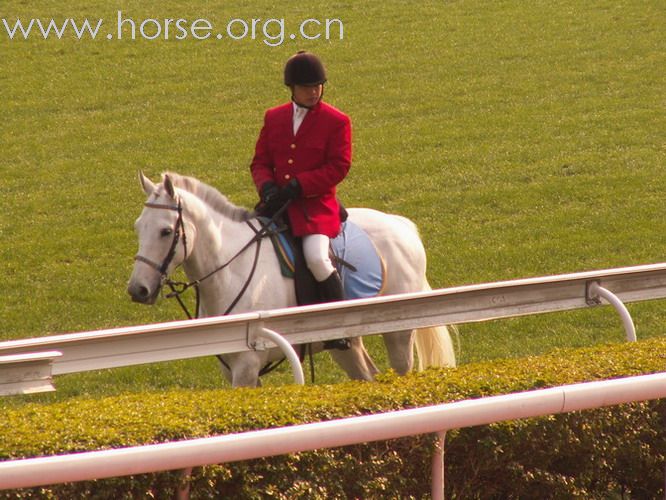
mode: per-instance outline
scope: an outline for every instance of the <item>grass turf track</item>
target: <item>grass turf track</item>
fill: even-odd
[[[288,40],[274,48],[258,40],[132,40],[8,39],[0,26],[0,89],[2,106],[0,175],[2,288],[1,340],[178,319],[182,316],[176,304],[164,301],[152,309],[131,303],[125,291],[137,243],[131,228],[144,200],[135,178],[139,168],[154,178],[167,169],[195,176],[218,187],[234,201],[250,207],[256,199],[247,169],[265,108],[289,98],[281,83],[281,67],[290,54],[304,47],[322,56],[330,72],[325,99],[350,114],[354,125],[354,164],[339,193],[347,206],[365,206],[405,215],[417,222],[428,250],[430,283],[438,287],[657,262],[662,261],[666,239],[664,216],[665,102],[663,21],[666,5],[651,1],[577,1],[310,2],[307,7],[277,6],[272,2],[164,3],[123,2],[123,14],[134,19],[204,17],[221,24],[232,18],[285,18],[288,27],[304,18],[340,18],[344,24],[344,40]],[[557,347],[622,341],[621,321],[609,308],[461,326],[462,362],[545,352]],[[217,387],[220,382],[214,358],[63,377],[58,380],[58,397],[171,387]],[[0,9],[0,18],[94,18],[115,19],[117,9],[102,2],[7,2]],[[663,334],[663,302],[632,305],[639,339]],[[323,356],[318,357],[318,381],[340,381],[341,373]],[[283,383],[290,377],[287,367],[264,383]],[[369,342],[373,354],[385,366],[380,342]]]

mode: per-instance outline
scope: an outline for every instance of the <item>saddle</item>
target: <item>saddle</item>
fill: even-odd
[[[331,241],[330,251],[331,259],[341,278],[346,299],[367,298],[379,295],[383,289],[386,273],[385,264],[374,244],[364,230],[352,222],[348,220],[342,223],[340,234]],[[294,236],[287,225],[273,228],[271,232],[271,240],[283,276],[293,279],[298,305],[316,304],[323,302],[319,294],[319,288],[315,279],[306,264],[302,247],[302,239]],[[343,339],[331,342],[325,347],[343,349],[348,348],[348,341]],[[262,221],[263,225],[268,223],[267,219]]]

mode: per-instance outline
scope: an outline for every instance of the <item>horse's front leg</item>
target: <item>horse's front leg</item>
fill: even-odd
[[[351,379],[360,380],[372,381],[379,371],[367,352],[363,344],[362,337],[350,338],[350,348],[346,350],[340,350],[334,349],[329,351],[332,357]]]
[[[252,351],[222,356],[228,366],[223,368],[223,372],[225,376],[231,383],[232,387],[257,387],[260,385],[259,372],[266,361],[266,352]]]

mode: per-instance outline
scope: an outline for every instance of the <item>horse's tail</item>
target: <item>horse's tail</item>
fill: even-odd
[[[415,344],[418,357],[418,369],[420,371],[428,367],[456,367],[456,357],[449,329],[452,329],[457,334],[457,329],[453,326],[437,326],[419,329],[415,330]],[[424,291],[431,290],[430,286],[426,283]]]
[[[456,367],[456,359],[450,334],[447,325],[427,328],[417,329],[415,333],[415,343],[418,356],[418,368],[420,372],[427,367]]]

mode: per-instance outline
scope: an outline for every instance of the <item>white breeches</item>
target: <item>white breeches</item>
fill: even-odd
[[[318,282],[326,280],[335,270],[333,265],[329,256],[329,245],[330,241],[327,236],[319,234],[312,234],[303,237],[303,247],[304,255],[307,266]]]

